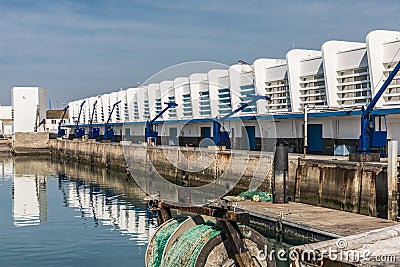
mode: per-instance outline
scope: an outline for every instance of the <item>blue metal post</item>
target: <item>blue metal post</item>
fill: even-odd
[[[93,123],[95,110],[97,104],[97,100],[95,100],[95,102],[93,104],[93,108],[90,121],[89,136],[87,136],[91,139],[96,138],[97,140],[100,136],[100,129],[96,127],[96,128],[93,127]]]
[[[79,123],[82,110],[84,105],[86,101],[85,99],[82,103],[81,103],[79,112],[75,127],[75,138],[80,138],[85,135],[85,129],[83,128],[79,128]]]
[[[66,133],[66,129],[62,129],[61,127],[65,117],[66,113],[69,108],[68,104],[65,108],[64,108],[62,117],[60,121],[59,120],[58,131],[58,137],[63,137]]]
[[[104,140],[109,140],[114,141],[114,132],[112,126],[109,125],[109,123],[111,119],[112,114],[115,108],[121,101],[117,101],[117,102],[113,104],[113,106],[111,110],[108,118],[105,125]]]
[[[167,107],[165,108],[150,121],[148,121],[146,122],[145,131],[145,141],[147,142],[149,138],[153,138],[156,140],[157,140],[158,134],[158,132],[153,130],[153,128],[155,121],[163,115],[168,109],[173,108],[178,106],[178,104],[174,102],[169,102],[164,104],[167,104]]]

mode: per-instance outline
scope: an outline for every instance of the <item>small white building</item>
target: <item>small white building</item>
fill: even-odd
[[[6,136],[11,136],[12,134],[12,106],[0,106],[0,134],[2,134]]]
[[[46,131],[44,124],[39,127],[39,125],[42,121],[46,119],[46,89],[38,87],[13,87],[12,92],[13,120],[13,135],[17,132],[41,132]]]
[[[64,117],[63,119],[64,110],[47,110],[46,115],[46,130],[51,134],[57,134],[58,132],[58,127],[61,120],[62,119],[61,125],[68,125],[69,123],[69,114],[68,109],[66,112]]]

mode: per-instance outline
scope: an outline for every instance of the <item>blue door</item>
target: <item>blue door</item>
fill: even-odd
[[[255,126],[245,126],[245,129],[247,134],[249,149],[251,150],[255,150],[256,148],[256,143],[255,130]]]
[[[322,124],[308,124],[308,140],[307,138],[308,144],[308,152],[322,152],[323,148],[322,141]]]

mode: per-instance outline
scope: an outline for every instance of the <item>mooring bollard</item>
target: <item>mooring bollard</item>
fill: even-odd
[[[273,194],[273,202],[280,204],[288,202],[287,198],[286,187],[286,179],[288,176],[288,157],[289,147],[287,142],[281,138],[279,138],[276,143],[274,159],[274,180],[273,187],[274,185]]]

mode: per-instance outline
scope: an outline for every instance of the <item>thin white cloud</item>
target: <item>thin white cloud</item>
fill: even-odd
[[[169,65],[194,60],[208,60],[231,64],[238,59],[253,60],[259,57],[283,58],[294,42],[296,47],[318,49],[324,41],[331,39],[363,41],[369,31],[379,28],[399,30],[396,13],[400,6],[397,1],[343,1],[319,1],[315,0],[301,1],[239,1],[235,0],[173,1],[96,1],[90,2],[72,1],[1,1],[0,32],[0,69],[1,74],[0,85],[1,90],[9,90],[13,85],[33,83],[48,87],[48,95],[52,98],[71,99],[135,85],[137,81],[143,81],[152,74]]]

